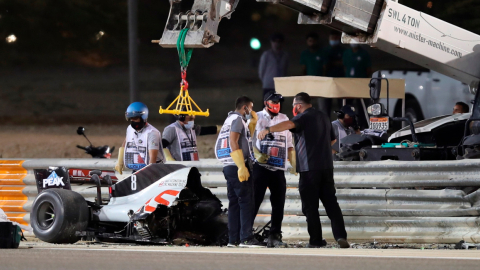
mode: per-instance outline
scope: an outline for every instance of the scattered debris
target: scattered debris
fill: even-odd
[[[480,244],[468,243],[463,240],[462,240],[455,244],[455,249],[468,249],[473,248],[480,249]]]
[[[405,249],[428,250],[448,250],[461,249],[465,250],[472,249],[476,249],[480,250],[480,244],[468,243],[463,240],[455,244],[435,243],[430,244],[420,243],[407,243],[403,244],[397,243],[381,243],[374,240],[373,242],[351,243],[351,249]],[[98,242],[78,242],[74,244],[68,244],[72,246],[77,245],[82,245],[87,247],[94,246],[100,246],[104,248],[113,248],[129,246],[131,247],[142,246],[151,246],[143,244],[119,243],[111,243],[96,241]],[[190,247],[188,248],[202,247],[202,245],[190,244],[185,238],[183,242],[179,242],[173,245],[165,245],[163,246],[172,248],[179,247]],[[305,248],[309,241],[286,241],[288,248]],[[51,245],[41,241],[36,240],[31,241],[30,238],[28,241],[20,243],[25,247],[40,247],[44,245]],[[335,249],[338,247],[336,242],[329,240],[331,241],[327,241],[327,246],[323,247],[325,249]],[[55,246],[63,246],[63,244],[55,244]],[[157,245],[151,245],[152,246],[159,246]]]

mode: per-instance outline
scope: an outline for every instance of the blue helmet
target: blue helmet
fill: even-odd
[[[144,103],[140,102],[135,102],[131,104],[130,104],[127,109],[125,113],[126,120],[129,121],[130,118],[136,117],[140,117],[146,122],[148,117],[148,113],[149,113],[147,106]]]

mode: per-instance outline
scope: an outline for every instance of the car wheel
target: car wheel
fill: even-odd
[[[34,201],[31,213],[31,223],[36,237],[43,241],[51,243],[76,243],[81,238],[75,235],[77,231],[83,231],[88,227],[89,213],[87,204],[84,198],[79,194],[70,190],[56,189],[49,189],[40,193]]]

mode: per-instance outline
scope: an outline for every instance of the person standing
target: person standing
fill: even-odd
[[[253,101],[246,96],[238,97],[235,103],[235,111],[229,113],[221,129],[215,145],[215,152],[217,159],[223,163],[223,171],[227,184],[227,196],[229,200],[228,215],[228,228],[229,240],[228,247],[234,247],[238,245],[241,247],[262,247],[258,240],[254,238],[252,233],[253,225],[254,200],[253,193],[253,182],[250,176],[251,172],[250,164],[253,158],[253,152],[251,148],[251,138],[250,134],[254,132],[257,119],[256,113],[253,110]]]
[[[291,172],[296,174],[294,166],[295,162],[295,154],[293,149],[292,136],[289,131],[276,132],[262,140],[258,140],[254,135],[253,140],[255,160],[253,167],[253,175],[255,206],[254,219],[264,199],[267,187],[269,188],[271,194],[270,199],[272,211],[271,214],[271,228],[267,243],[267,247],[286,247],[287,245],[282,242],[282,236],[281,227],[284,214],[284,210],[286,191],[286,185],[285,170],[287,170],[287,156],[292,166]],[[264,98],[264,109],[257,113],[258,119],[256,126],[256,131],[259,132],[265,128],[290,119],[284,114],[280,113],[280,102],[284,99],[280,94],[272,93],[268,93]]]
[[[371,78],[372,74],[372,65],[370,56],[367,51],[362,48],[359,44],[350,44],[350,49],[345,50],[343,57],[343,64],[345,68],[345,77],[354,78]]]
[[[197,136],[217,134],[218,126],[207,126],[205,127],[194,124],[195,116],[193,115],[182,114],[177,116],[177,121],[166,127],[163,132],[162,143],[165,156],[167,161],[198,161],[199,157],[197,147]]]
[[[308,248],[318,248],[327,245],[326,241],[322,237],[322,230],[318,210],[320,198],[330,220],[334,237],[341,248],[348,248],[350,246],[347,240],[347,234],[341,209],[337,201],[335,185],[333,175],[333,161],[331,153],[331,146],[335,141],[333,130],[330,121],[327,116],[323,113],[314,109],[311,104],[311,97],[306,93],[300,93],[295,96],[293,106],[293,113],[295,117],[289,121],[285,121],[262,130],[258,135],[258,139],[264,139],[269,133],[290,130],[294,135],[296,158],[296,170],[300,173],[299,190],[302,203],[302,211],[306,217],[308,230],[310,237]]]
[[[329,46],[325,49],[324,53],[325,57],[324,66],[324,72],[325,76],[330,77],[344,77],[345,75],[343,61],[343,56],[345,49],[341,43],[341,33],[337,31],[332,31],[329,36]]]
[[[283,50],[284,40],[284,36],[279,33],[274,33],[270,38],[271,45],[271,49],[264,52],[260,58],[259,69],[259,77],[262,82],[263,89],[262,100],[266,93],[275,92],[274,77],[282,77],[286,76],[288,68],[289,61],[289,57],[288,53]]]
[[[301,57],[300,62],[302,69],[302,74],[310,76],[323,76],[323,54],[318,41],[319,37],[316,33],[312,32],[307,35],[306,39],[306,43],[308,48],[301,53]]]
[[[124,167],[126,167],[135,171],[139,170],[151,163],[157,163],[164,162],[163,152],[158,150],[162,149],[161,134],[157,129],[147,122],[148,116],[148,108],[143,102],[135,102],[129,105],[125,113],[126,120],[131,122],[126,131],[126,138],[119,149],[118,160],[114,169],[122,175]]]
[[[345,77],[345,72],[343,62],[343,56],[345,48],[341,45],[341,32],[335,31],[331,31],[329,38],[329,45],[324,50],[324,58],[323,67],[324,71],[323,74],[328,77]],[[328,98],[318,98],[318,106],[320,110],[330,117],[332,110],[332,99]]]
[[[361,134],[361,133],[356,120],[356,115],[354,107],[348,105],[344,105],[340,111],[336,111],[337,117],[338,119],[332,122],[333,132],[334,130],[335,138],[336,142],[332,146],[332,152],[333,154],[341,152],[342,144],[342,140],[347,136],[353,134]]]

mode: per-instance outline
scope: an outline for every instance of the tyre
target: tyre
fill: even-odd
[[[411,119],[413,123],[415,123],[419,121],[424,120],[423,114],[420,106],[417,101],[418,100],[412,99],[407,99],[406,103],[405,116],[406,117]]]
[[[74,235],[78,231],[83,231],[87,229],[89,218],[89,212],[87,204],[84,198],[79,194],[70,190],[56,189],[49,189],[40,193],[34,201],[31,213],[31,226],[33,227],[34,233],[40,240],[51,243],[75,243],[81,238]]]
[[[411,97],[406,97],[405,108],[405,117],[410,119],[414,123],[418,122],[419,121],[424,120],[424,116],[421,107],[415,97],[409,96]],[[394,116],[397,117],[401,117],[402,113],[401,106],[401,101],[398,101],[395,107]],[[392,127],[393,125],[393,130],[396,131],[402,128],[402,122],[400,122],[394,121]],[[405,122],[405,126],[408,126],[409,124]]]

